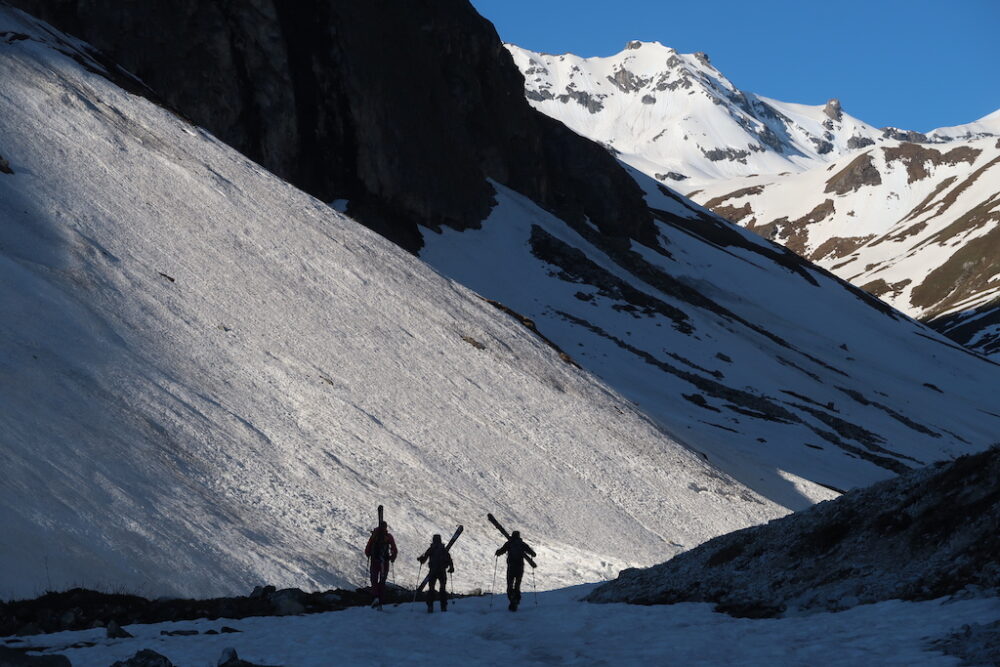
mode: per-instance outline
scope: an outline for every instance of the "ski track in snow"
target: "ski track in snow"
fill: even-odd
[[[694,664],[703,665],[958,665],[959,660],[928,649],[927,642],[971,624],[1000,620],[1000,598],[911,602],[894,601],[862,606],[843,612],[758,620],[735,618],[711,611],[711,605],[689,603],[664,606],[607,605],[578,602],[593,586],[586,585],[536,595],[527,593],[517,614],[506,611],[504,596],[496,596],[491,609],[489,597],[454,600],[447,614],[427,614],[423,603],[387,607],[383,613],[364,608],[296,617],[205,620],[126,627],[134,639],[107,640],[102,629],[28,637],[24,643],[68,656],[75,667],[104,667],[147,647],[166,656],[179,667],[214,664],[225,648],[233,647],[242,659],[263,664],[305,667],[335,664],[397,665],[545,664],[618,665]],[[161,630],[195,629],[204,632],[226,626],[243,631],[237,634],[162,637]],[[82,640],[97,643],[93,648],[64,648]]]

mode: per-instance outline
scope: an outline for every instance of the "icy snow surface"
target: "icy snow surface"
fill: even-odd
[[[80,586],[156,594],[244,594],[259,583],[315,589],[365,582],[363,547],[381,502],[402,551],[396,575],[411,579],[430,535],[465,523],[462,552],[490,561],[500,535],[484,521],[487,510],[523,533],[539,552],[539,587],[608,578],[626,564],[650,564],[719,534],[784,513],[672,440],[612,390],[566,362],[518,322],[385,240],[278,179],[196,127],[107,81],[76,43],[0,5],[0,152],[15,173],[0,173],[0,519],[0,599]]]
[[[734,618],[711,611],[711,604],[689,604],[649,607],[619,604],[595,605],[576,601],[593,587],[585,586],[538,594],[537,605],[529,592],[516,615],[506,611],[504,596],[497,597],[491,609],[489,597],[457,600],[446,614],[427,615],[423,603],[387,608],[383,613],[357,608],[339,612],[296,617],[184,622],[125,627],[135,639],[107,640],[102,629],[29,637],[26,642],[68,656],[75,667],[104,667],[148,647],[180,666],[214,664],[225,648],[233,647],[242,659],[262,664],[324,667],[331,664],[406,665],[535,664],[624,665],[696,664],[701,665],[957,665],[960,661],[929,648],[928,642],[968,625],[1000,619],[1000,599],[988,599],[910,603],[894,601],[862,606],[839,613],[821,613],[800,617],[757,620]],[[161,637],[160,630],[195,629],[202,632],[227,625],[243,631],[238,634]],[[92,648],[66,649],[70,644],[83,641],[97,642]]]

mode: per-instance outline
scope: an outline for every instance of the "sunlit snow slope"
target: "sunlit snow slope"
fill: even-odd
[[[609,382],[681,439],[745,483],[790,508],[830,496],[828,490],[862,486],[911,467],[985,448],[996,440],[1000,417],[994,398],[1000,385],[1000,367],[970,352],[784,249],[714,216],[637,173],[658,219],[659,250],[603,237],[589,224],[569,225],[499,184],[498,204],[479,230],[427,233],[422,258],[476,290],[523,313],[576,360]]]
[[[453,553],[461,572],[491,568],[499,536],[482,518],[488,510],[522,532],[539,553],[538,584],[548,586],[611,576],[626,563],[651,563],[721,533],[779,515],[782,511],[671,440],[604,385],[567,362],[521,323],[395,246],[286,184],[182,119],[109,83],[82,45],[0,5],[0,388],[0,534],[0,598],[80,585],[155,594],[243,593],[256,583],[318,587],[364,582],[362,547],[381,502],[403,553],[394,575],[407,583],[417,575],[415,557],[433,534],[467,526]]]

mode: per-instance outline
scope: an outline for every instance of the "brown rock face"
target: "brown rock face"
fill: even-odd
[[[866,152],[856,158],[843,169],[829,179],[824,190],[825,193],[845,194],[858,189],[865,185],[880,185],[882,181],[880,173],[874,163],[870,152]]]
[[[832,120],[839,121],[843,118],[843,112],[841,104],[838,99],[834,98],[829,100],[824,107],[824,114]]]
[[[883,148],[887,163],[899,160],[906,166],[908,177],[908,182],[912,183],[926,178],[929,174],[927,170],[927,164],[936,165],[954,165],[962,161],[972,165],[982,151],[968,146],[960,146],[952,149],[945,153],[935,149],[922,146],[912,143],[902,143],[898,146]]]
[[[477,227],[494,203],[489,178],[519,191],[573,224],[588,218],[607,235],[655,243],[655,232],[639,188],[607,152],[531,109],[523,95],[523,79],[490,23],[478,15],[466,0],[351,1],[347,0],[168,0],[152,3],[121,3],[114,0],[16,0],[11,3],[87,41],[147,83],[170,106],[280,176],[325,201],[347,198],[351,215],[412,251],[423,245],[418,226]]]

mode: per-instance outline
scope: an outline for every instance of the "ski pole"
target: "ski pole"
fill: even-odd
[[[534,601],[536,606],[538,605],[537,594],[537,590],[535,582],[535,571],[536,570],[532,569],[532,579],[533,593]]]
[[[418,570],[418,575],[417,582],[414,587],[413,602],[415,603],[417,598],[418,588],[422,580],[420,577],[422,571],[422,567],[423,563],[421,561]]]
[[[493,606],[495,592],[495,583],[499,556],[495,556],[495,565],[494,569],[493,578],[490,590],[490,608],[494,607]]]

